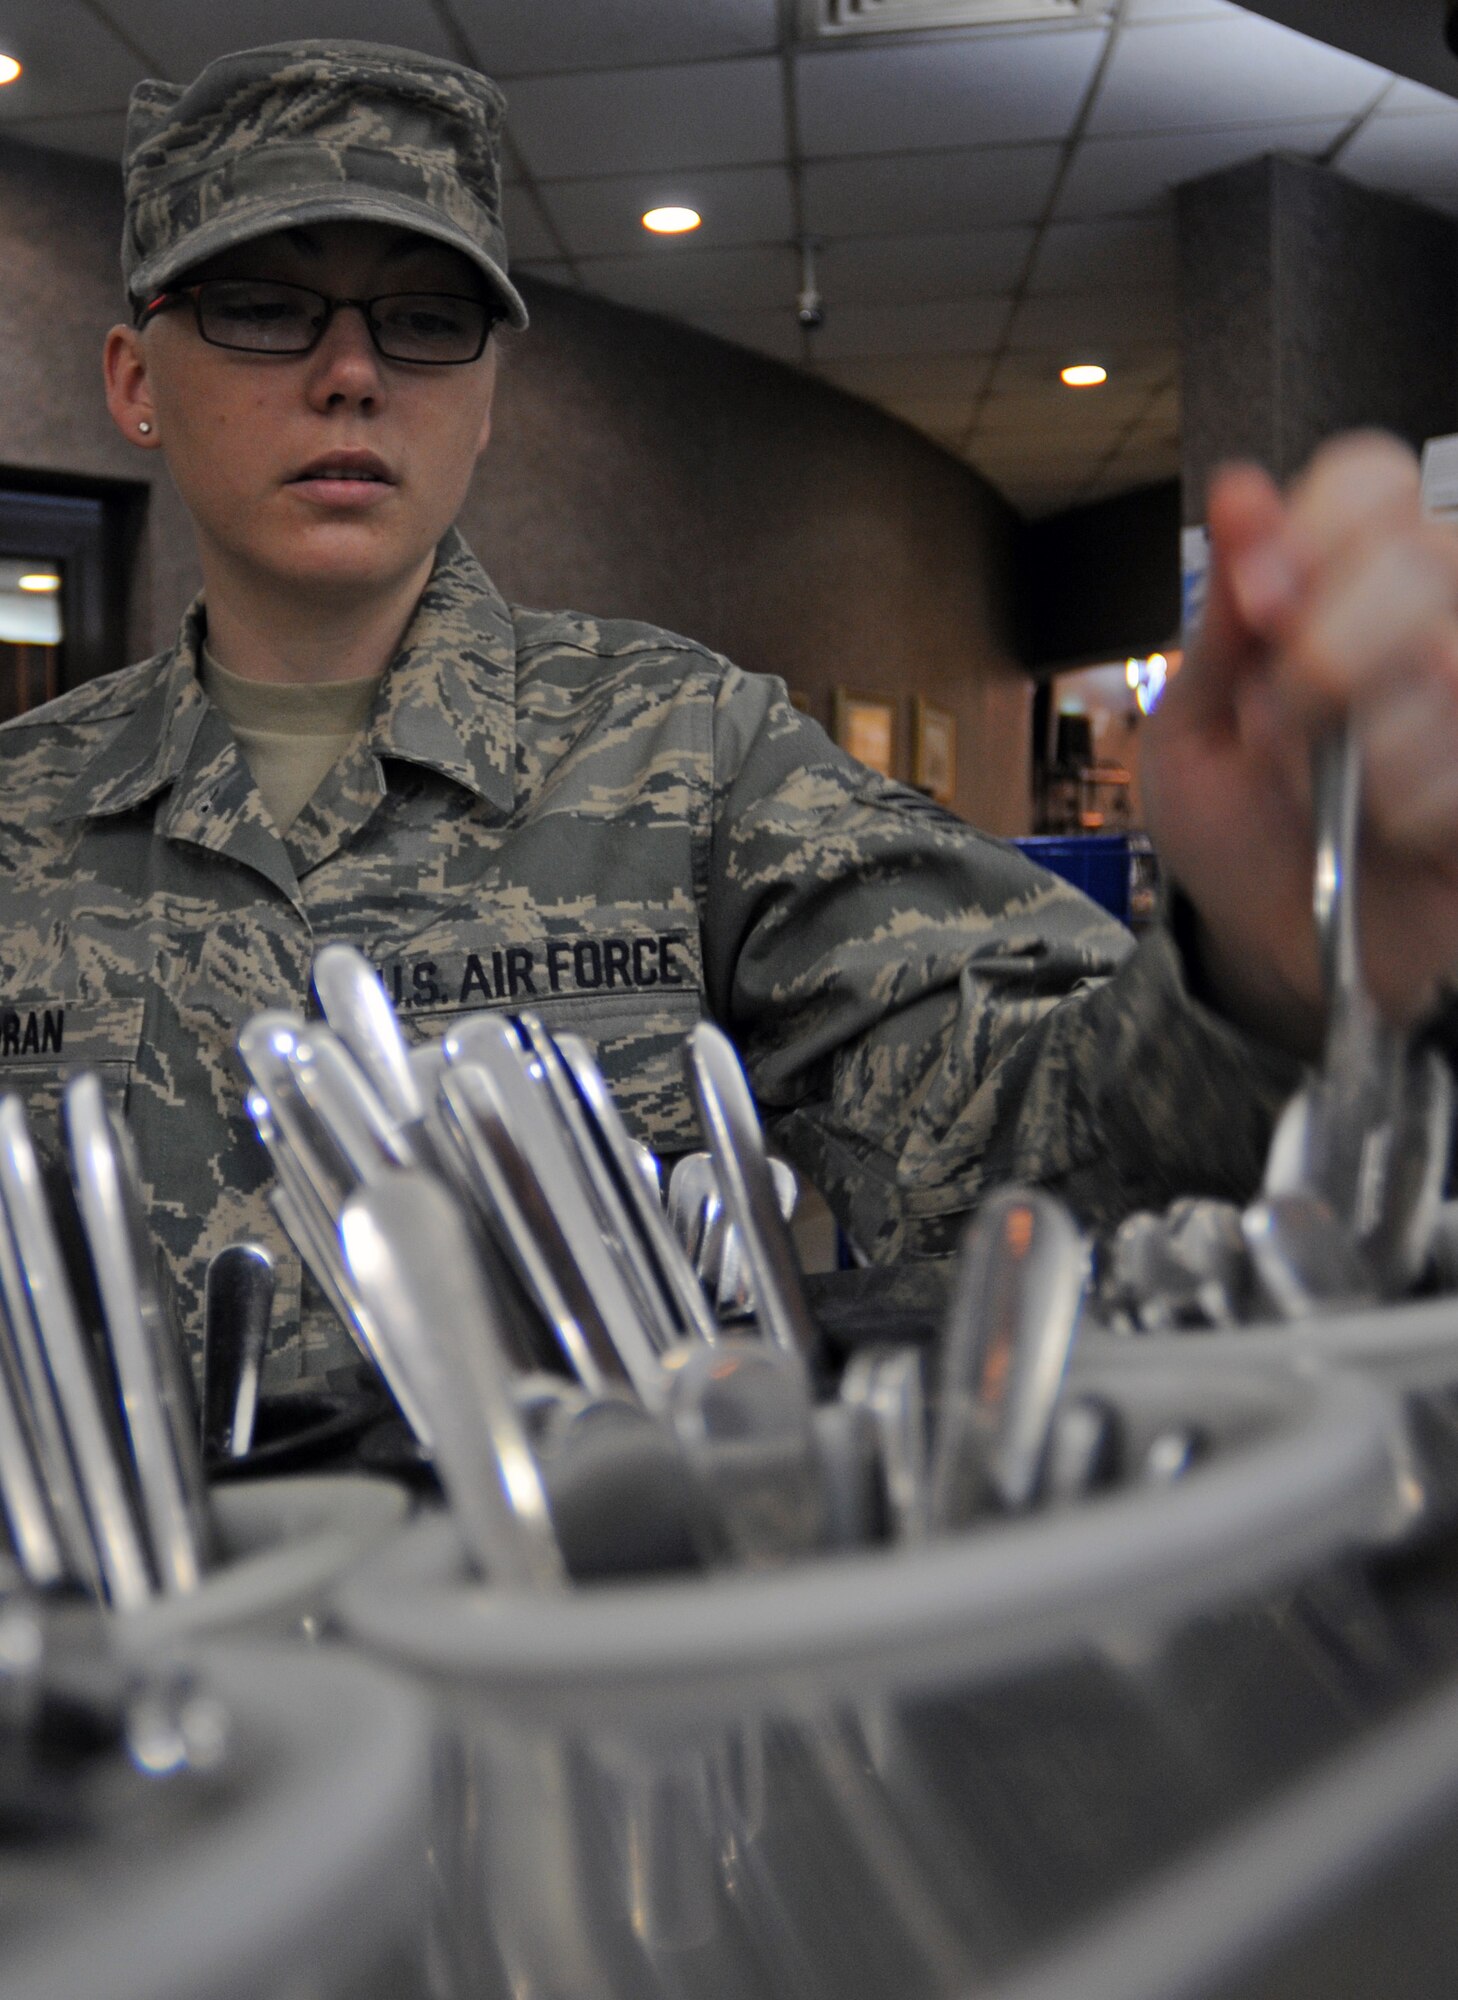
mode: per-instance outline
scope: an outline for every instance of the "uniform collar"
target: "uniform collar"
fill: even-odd
[[[435,567],[384,680],[367,731],[367,746],[375,756],[397,758],[432,769],[468,789],[504,818],[514,805],[516,736],[516,653],[514,628],[507,605],[454,528],[439,545]],[[61,804],[62,817],[97,817],[130,810],[183,777],[204,716],[211,710],[197,674],[206,621],[201,597],[186,612],[176,647],[156,660],[138,704],[120,730],[80,771]]]

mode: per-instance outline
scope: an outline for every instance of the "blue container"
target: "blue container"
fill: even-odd
[[[1130,920],[1131,843],[1127,834],[1095,834],[1089,835],[1023,837],[1011,843],[1038,864],[1073,884],[1126,925]]]

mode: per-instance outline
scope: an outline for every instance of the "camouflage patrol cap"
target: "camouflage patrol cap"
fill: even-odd
[[[508,279],[497,154],[504,99],[494,83],[477,71],[417,52],[359,41],[305,40],[245,50],[216,59],[188,86],[151,79],[138,84],[131,97],[123,159],[125,206],[122,264],[129,297],[142,300],[209,257],[273,231],[328,220],[373,220],[417,231],[461,251],[485,274],[513,326],[527,324],[525,305]]]

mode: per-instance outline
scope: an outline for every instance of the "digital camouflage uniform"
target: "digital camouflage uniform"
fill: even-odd
[[[881,1259],[948,1249],[984,1185],[1016,1175],[1060,1190],[1087,1218],[1104,1221],[1187,1188],[1246,1193],[1259,1173],[1270,1113],[1291,1077],[1188,998],[1173,941],[1158,929],[1140,945],[1078,893],[913,793],[858,766],[789,704],[779,681],[746,674],[695,644],[644,625],[509,608],[456,534],[449,536],[366,728],[284,838],[273,827],[227,724],[196,678],[205,618],[194,606],[172,652],[80,689],[0,729],[0,1084],[30,1099],[39,1136],[53,1137],[59,1085],[72,1069],[95,1066],[126,1101],[161,1238],[195,1339],[205,1261],[229,1240],[257,1235],[281,1254],[275,1385],[325,1373],[348,1359],[343,1333],[312,1300],[300,1317],[299,1272],[266,1208],[267,1163],[245,1115],[232,1045],[242,1020],[261,1006],[307,1007],[311,958],[328,941],[353,943],[377,965],[411,1035],[437,1036],[465,1010],[525,1006],[592,1041],[636,1135],[666,1154],[697,1143],[678,1052],[692,1022],[710,1014],[736,1037],[778,1146],[823,1188],[857,1240]]]

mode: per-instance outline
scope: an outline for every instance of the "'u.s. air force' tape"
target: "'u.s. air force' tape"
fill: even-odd
[[[385,989],[396,1009],[454,1007],[517,1000],[527,1002],[557,994],[641,991],[694,984],[686,932],[667,932],[561,938],[390,960],[378,968]]]

